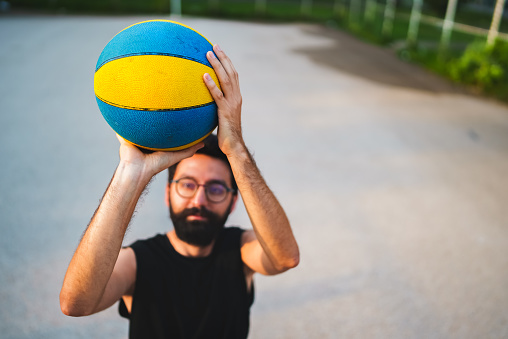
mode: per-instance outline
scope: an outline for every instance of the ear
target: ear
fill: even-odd
[[[170,207],[170,183],[168,183],[166,184],[165,195],[165,202],[167,207]]]

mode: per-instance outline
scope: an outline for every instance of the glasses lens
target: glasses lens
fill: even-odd
[[[183,197],[192,197],[197,189],[198,185],[197,184],[194,180],[190,179],[180,179],[178,182],[177,189],[179,194]]]
[[[225,186],[219,183],[214,183],[209,185],[208,185],[206,190],[208,198],[212,201],[215,202],[219,202],[223,200],[226,196],[227,195],[227,191]]]

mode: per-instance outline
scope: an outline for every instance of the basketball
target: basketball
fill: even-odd
[[[217,77],[205,54],[213,48],[212,44],[200,33],[183,24],[167,20],[151,20],[132,25],[119,32],[105,47],[100,55],[96,66],[94,78],[94,91],[99,108],[105,120],[118,135],[133,144],[145,149],[168,151],[184,149],[198,143],[209,135],[217,125],[217,107],[203,80],[203,75],[208,72],[217,85],[219,84]]]

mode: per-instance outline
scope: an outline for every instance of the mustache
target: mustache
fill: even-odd
[[[201,208],[195,207],[191,207],[193,208],[187,208],[178,214],[180,218],[186,219],[188,216],[195,215],[204,217],[209,218],[209,219],[214,217],[215,215],[214,213],[210,211],[205,207],[199,207]]]

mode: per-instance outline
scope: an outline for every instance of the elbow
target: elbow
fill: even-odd
[[[80,315],[75,308],[72,307],[72,305],[64,301],[60,300],[60,307],[63,314],[67,316],[75,317],[79,317]]]
[[[276,267],[277,273],[282,273],[294,268],[298,266],[300,261],[300,257],[298,252],[296,255],[289,257],[283,261],[278,263]]]
[[[65,301],[64,302],[61,298],[60,303],[60,307],[63,314],[67,316],[76,317],[84,316],[83,312],[81,312],[75,307],[74,307],[72,303]]]
[[[83,308],[78,306],[78,303],[74,301],[70,298],[61,293],[60,296],[60,307],[63,314],[68,316],[75,317],[80,317],[89,315],[92,312],[86,312]]]
[[[298,246],[296,244],[295,249],[293,254],[288,261],[287,266],[289,270],[298,266],[300,262],[300,254]]]
[[[61,301],[60,306],[61,310],[63,314],[72,317],[81,317],[86,316],[92,314],[92,312],[86,312],[77,307],[74,307],[72,304],[68,303],[62,303]]]
[[[300,259],[299,252],[298,254],[290,258],[285,264],[285,266],[287,270],[295,268],[299,265],[300,261]]]
[[[287,252],[287,256],[283,262],[282,263],[282,267],[284,271],[286,271],[295,268],[299,265],[300,261],[300,253],[298,245],[295,243],[291,250]]]
[[[77,312],[71,307],[70,308],[68,304],[60,303],[61,310],[64,315],[73,317],[77,317],[82,316]]]

